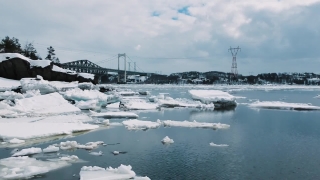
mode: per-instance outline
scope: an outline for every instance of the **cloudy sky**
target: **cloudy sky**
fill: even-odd
[[[133,70],[133,62],[136,62],[138,71],[153,72],[160,72],[164,74],[194,70],[199,71],[218,71],[231,72],[232,57],[227,48],[240,46],[241,50],[237,55],[238,69],[239,73],[245,75],[266,72],[313,72],[320,73],[320,0],[168,0],[120,0],[116,1],[90,0],[79,1],[75,0],[47,0],[17,1],[0,0],[0,39],[6,36],[18,38],[23,46],[27,42],[33,42],[41,57],[45,59],[47,46],[53,46],[61,62],[67,62],[82,59],[87,59],[104,67],[117,68],[117,53],[126,53]]]

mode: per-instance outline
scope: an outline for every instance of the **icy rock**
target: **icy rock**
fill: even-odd
[[[278,101],[264,101],[262,102],[255,102],[250,104],[249,106],[251,107],[258,108],[274,109],[278,109],[295,110],[320,110],[320,107],[318,106],[313,106],[308,104],[302,103],[289,103]]]
[[[22,149],[22,150],[17,152],[12,155],[13,156],[23,156],[28,155],[41,153],[42,152],[41,148],[36,148],[32,147],[30,148]]]
[[[237,105],[235,97],[226,92],[225,92],[218,90],[189,90],[189,92],[194,100],[199,100],[203,103],[208,104],[212,103],[214,104],[216,109],[220,109],[233,107]]]
[[[217,123],[208,123],[204,122],[190,121],[180,121],[164,120],[166,121],[162,121],[165,127],[166,126],[172,126],[181,127],[198,128],[204,128],[221,129],[226,129],[230,127],[231,126],[227,124]]]
[[[60,148],[53,145],[52,145],[48,146],[48,147],[43,149],[43,152],[46,153],[58,152]]]
[[[211,146],[216,147],[227,147],[230,145],[224,144],[216,144],[212,142],[208,144]]]
[[[127,120],[122,122],[126,127],[127,128],[131,130],[143,129],[147,129],[158,128],[162,124],[160,120],[159,120],[156,122],[149,121],[135,120]]]
[[[171,139],[167,136],[160,141],[164,144],[170,144],[174,143],[173,139]]]

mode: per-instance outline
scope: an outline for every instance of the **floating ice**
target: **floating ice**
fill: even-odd
[[[53,114],[57,114],[74,112],[78,112],[81,110],[80,109],[72,105],[65,100],[60,94],[56,93],[53,93],[44,95],[38,96],[27,98],[14,100],[16,105],[14,107],[18,110],[34,115]]]
[[[101,151],[97,152],[90,152],[89,154],[97,156],[102,156],[103,154],[103,152]]]
[[[119,109],[120,102],[115,102],[117,103],[112,103],[107,105],[106,107],[109,109],[109,108],[114,109]]]
[[[15,91],[7,91],[3,92],[0,92],[0,100],[8,100],[21,99],[25,97],[22,95],[22,94],[14,92]]]
[[[98,100],[94,100],[82,101],[83,100],[76,102],[75,105],[77,107],[80,109],[85,110],[89,110],[89,109],[93,110],[100,109],[99,101]]]
[[[63,161],[59,162],[41,161],[34,158],[31,158],[27,156],[23,156],[21,157],[11,157],[3,159],[0,160],[0,179],[26,179],[31,178],[36,175],[43,174],[56,169],[64,167],[70,165],[69,163]]]
[[[91,117],[85,114],[69,114],[67,115],[59,115],[43,117],[26,117],[8,118],[2,118],[0,119],[0,123],[75,123],[88,122],[93,121]]]
[[[156,122],[149,121],[135,120],[127,120],[122,122],[126,127],[127,128],[131,130],[140,129],[145,129],[158,128],[162,124],[160,120],[159,120]]]
[[[320,98],[320,95],[318,95],[313,98]]]
[[[182,107],[199,108],[214,109],[214,105],[213,103],[209,104],[204,104],[198,101],[192,101],[187,99],[183,99],[177,98],[179,99],[174,99],[170,97],[166,97],[163,99],[158,99],[157,102],[160,105],[158,106],[171,108],[178,107]]]
[[[63,151],[64,150],[74,149],[78,147],[78,143],[75,141],[67,141],[65,142],[60,142],[60,147]]]
[[[25,140],[21,140],[16,138],[12,138],[14,139],[9,140],[9,143],[14,144],[26,143],[25,142]]]
[[[227,147],[230,145],[224,144],[216,144],[212,142],[208,144],[211,146],[216,147]]]
[[[318,106],[313,106],[309,104],[301,103],[290,103],[278,101],[264,101],[262,102],[256,102],[252,103],[249,105],[250,107],[259,108],[275,109],[279,109],[296,110],[320,110],[320,107]]]
[[[93,111],[89,111],[91,112],[91,116],[93,117],[97,117],[112,118],[138,118],[138,115],[134,113],[130,112],[108,112],[98,113]]]
[[[32,147],[30,148],[22,149],[22,150],[17,152],[12,155],[13,156],[23,156],[28,155],[41,153],[42,151],[42,149],[40,148],[36,148]]]
[[[149,103],[144,100],[140,99],[124,99],[126,100],[122,100],[120,104],[120,107],[125,109],[132,110],[154,110],[158,108],[158,106],[157,104]]]
[[[164,144],[170,144],[174,143],[173,139],[171,139],[167,136],[160,141]]]
[[[56,87],[49,83],[49,81],[41,79],[31,78],[22,78],[20,81],[22,89],[20,90],[23,92],[25,92],[29,90],[39,90],[41,94],[46,94],[56,92],[59,90]]]
[[[98,125],[94,125],[78,123],[40,123],[42,122],[36,123],[26,123],[23,122],[19,123],[0,123],[0,138],[5,139],[3,140],[15,138],[26,140],[27,139],[40,138],[52,136],[61,135],[71,134],[74,132],[78,132],[91,130],[95,129],[99,127]]]
[[[11,91],[9,90],[15,89],[21,85],[20,82],[21,81],[16,80],[8,79],[0,77],[0,91]]]
[[[198,128],[204,128],[221,129],[226,129],[230,127],[231,126],[227,124],[215,123],[209,123],[193,121],[178,121],[166,120],[164,121],[163,122],[164,126],[169,126],[184,127],[188,127],[193,128],[191,127]]]
[[[60,142],[60,147],[62,150],[77,149],[75,148],[82,149],[91,150],[96,148],[100,145],[104,144],[104,142],[103,141],[91,142],[86,143],[85,145],[79,144],[75,141],[68,141],[64,142]]]
[[[80,171],[80,179],[83,180],[92,180],[96,179],[103,180],[111,180],[130,179],[149,180],[151,180],[147,177],[137,177],[135,172],[131,170],[133,169],[132,168],[129,164],[128,166],[124,165],[121,164],[118,168],[115,168],[109,167],[105,169],[97,166],[83,166]]]
[[[112,153],[115,155],[117,155],[121,152],[117,151],[114,151]]]
[[[78,156],[74,155],[70,155],[72,156],[66,156],[58,158],[62,161],[66,161],[70,162],[71,161],[78,161],[79,160]]]
[[[116,93],[120,94],[122,96],[133,96],[137,94],[138,94],[138,93],[131,91],[121,91]]]
[[[214,103],[216,109],[217,108],[225,108],[229,107],[236,106],[236,98],[228,93],[218,90],[189,90],[190,95],[191,93],[192,98],[196,100],[200,100],[202,102],[207,104]]]
[[[58,152],[60,148],[53,145],[49,145],[48,147],[43,149],[43,152],[46,153]]]

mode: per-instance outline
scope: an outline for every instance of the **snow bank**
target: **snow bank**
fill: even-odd
[[[167,136],[160,141],[164,144],[170,144],[174,143],[173,139],[171,139]]]
[[[123,108],[129,110],[154,110],[158,108],[158,106],[157,104],[149,103],[144,100],[140,99],[125,99],[120,102],[120,108]]]
[[[25,92],[29,90],[39,90],[41,94],[46,94],[56,92],[59,90],[56,87],[49,83],[49,81],[41,79],[31,78],[22,78],[20,81],[22,89],[20,90],[23,92]]]
[[[189,92],[194,100],[199,100],[204,103],[207,104],[214,103],[216,109],[217,108],[225,108],[229,107],[236,106],[236,98],[228,93],[218,90],[189,90]]]
[[[78,73],[78,76],[80,76],[87,79],[91,79],[94,80],[94,74],[84,73]]]
[[[320,110],[320,107],[318,106],[313,106],[308,104],[300,103],[290,103],[278,101],[265,101],[261,102],[255,102],[248,105],[251,107],[258,108],[275,109],[279,109],[296,110]]]
[[[30,61],[30,66],[33,67],[42,67],[43,68],[48,66],[53,62],[49,60],[31,60],[30,58],[29,63]]]
[[[60,148],[53,145],[49,145],[48,147],[43,149],[43,152],[46,153],[58,152]]]
[[[98,113],[93,111],[89,111],[91,112],[91,116],[94,117],[112,118],[138,118],[138,115],[134,113],[130,112],[108,112]]]
[[[216,144],[212,142],[208,144],[211,146],[216,147],[227,147],[230,145],[224,144]]]
[[[78,74],[74,71],[72,71],[70,70],[64,69],[55,65],[53,65],[52,71],[65,73],[70,74]]]
[[[9,90],[14,89],[21,85],[20,81],[16,80],[8,79],[0,77],[0,91],[5,91]]]
[[[22,149],[22,150],[17,152],[12,155],[13,156],[23,156],[28,155],[37,154],[42,152],[42,149],[40,148],[36,148],[32,147],[30,148]]]
[[[0,53],[0,62],[11,59],[15,58],[19,58],[29,62],[32,61],[32,60],[18,53]]]
[[[97,166],[83,166],[80,171],[80,179],[83,180],[92,180],[96,179],[105,180],[111,180],[130,179],[134,179],[138,178],[130,165],[126,166],[121,164],[118,168],[115,168],[109,167],[105,169]],[[144,178],[148,178],[149,179],[148,177],[144,177]]]
[[[20,111],[27,113],[36,115],[53,114],[69,113],[74,112],[78,112],[81,110],[80,109],[72,105],[65,100],[60,94],[56,93],[53,93],[44,95],[38,96],[36,96],[28,98],[20,99],[15,100],[15,104],[14,108]]]
[[[122,122],[126,127],[127,128],[131,130],[140,129],[151,129],[160,127],[162,123],[161,122],[159,119],[157,122],[148,121],[136,120],[127,120]]]
[[[179,127],[200,128],[204,128],[221,129],[226,129],[230,127],[231,126],[227,124],[215,123],[209,123],[193,121],[178,121],[167,120],[163,121],[164,126],[172,126]]]
[[[62,161],[56,162],[44,161],[36,160],[35,158],[31,158],[26,156],[21,156],[23,157],[11,157],[3,159],[0,160],[0,179],[27,179],[32,177],[36,175],[43,174],[56,169],[64,167],[70,165],[69,163]]]
[[[0,123],[0,138],[4,139],[4,140],[16,138],[24,140],[28,139],[39,138],[47,137],[51,136],[71,134],[75,132],[87,131],[99,128],[99,126],[98,125],[94,125],[78,123],[44,123],[40,122],[34,123],[28,123],[22,122],[20,123]]]

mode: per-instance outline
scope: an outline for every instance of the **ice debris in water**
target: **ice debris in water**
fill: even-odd
[[[75,161],[79,160],[78,156],[74,155],[70,155],[72,156],[66,156],[58,158],[62,161]]]
[[[53,145],[49,145],[48,147],[43,149],[44,154],[45,153],[58,152],[60,148]]]
[[[147,121],[138,120],[134,119],[136,120],[127,120],[122,122],[126,127],[127,128],[131,130],[145,129],[158,128],[162,124],[160,120],[157,120],[157,122]]]
[[[138,118],[138,115],[134,113],[130,112],[105,112],[99,113],[92,111],[90,111],[92,117],[97,117],[112,118]]]
[[[218,90],[189,90],[189,92],[194,100],[199,100],[203,103],[207,104],[214,103],[216,109],[217,108],[225,108],[232,107],[237,105],[236,101],[236,97],[229,94],[229,93]]]
[[[260,101],[252,103],[248,106],[256,108],[278,109],[295,110],[320,110],[320,107],[318,106],[312,106],[311,104],[301,103],[290,103],[279,101],[265,101],[259,102]]]
[[[190,121],[178,121],[167,120],[163,121],[164,126],[169,126],[184,127],[188,127],[193,128],[191,127],[198,128],[204,128],[221,129],[226,129],[230,127],[231,126],[227,124],[217,123],[208,123],[204,122]]]
[[[27,157],[29,156],[21,156],[17,157],[11,157],[3,159],[0,160],[0,179],[27,179],[31,178],[36,175],[43,174],[56,169],[64,167],[69,165],[70,164],[64,161],[56,162],[55,162],[36,160],[38,159]]]
[[[211,146],[216,147],[227,147],[230,145],[224,144],[216,144],[212,142],[208,144]]]
[[[117,151],[113,151],[114,156],[115,155],[117,155],[121,152]]]
[[[97,156],[102,156],[103,154],[103,152],[101,151],[97,152],[90,152],[89,154]]]
[[[30,148],[22,149],[22,150],[17,152],[12,155],[13,156],[23,156],[28,155],[41,153],[42,151],[42,149],[40,148],[36,148],[32,147]]]
[[[96,148],[100,145],[104,144],[104,142],[103,141],[91,142],[86,143],[85,145],[79,144],[75,141],[68,141],[64,142],[60,142],[60,147],[62,150],[77,149],[75,148],[82,149],[91,150]]]
[[[173,139],[171,139],[167,136],[160,141],[164,144],[170,144],[174,143]]]
[[[80,179],[83,180],[91,180],[96,179],[111,180],[130,179],[150,180],[150,178],[146,177],[137,177],[135,172],[131,170],[133,169],[132,168],[129,164],[128,166],[124,165],[121,164],[118,168],[114,168],[110,167],[106,168],[102,168],[97,166],[83,166],[80,171]]]

